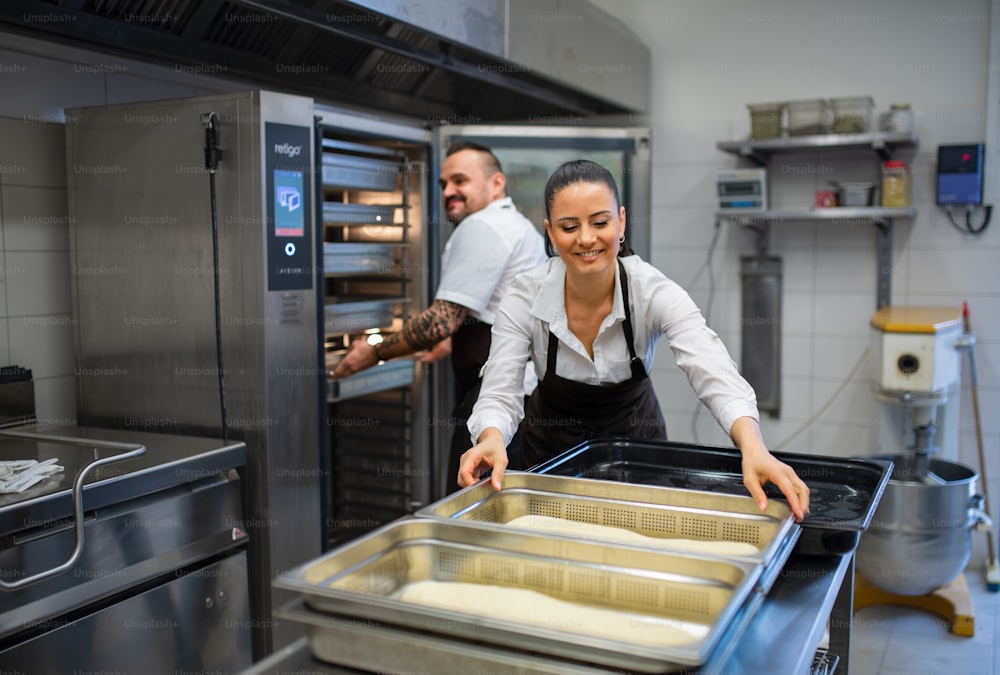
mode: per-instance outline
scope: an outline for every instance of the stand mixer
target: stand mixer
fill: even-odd
[[[872,318],[871,370],[874,378],[875,396],[881,405],[880,446],[882,451],[896,456],[901,445],[906,451],[907,479],[940,485],[941,479],[928,469],[931,457],[941,454],[955,460],[958,453],[958,413],[962,332],[961,313],[957,309],[886,306],[879,310]]]
[[[978,474],[974,470],[942,457],[958,457],[958,414],[962,350],[967,343],[960,308],[886,306],[872,316],[871,369],[881,416],[880,441],[884,459],[893,460],[894,469],[868,531],[862,536],[857,552],[856,608],[876,604],[904,604],[926,609],[946,618],[956,634],[972,635],[971,601],[962,573],[971,555],[971,530],[988,520],[975,489]]]

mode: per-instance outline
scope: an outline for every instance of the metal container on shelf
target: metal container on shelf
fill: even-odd
[[[838,206],[843,207],[863,207],[872,206],[875,201],[875,184],[870,182],[832,182],[836,189],[836,201]]]

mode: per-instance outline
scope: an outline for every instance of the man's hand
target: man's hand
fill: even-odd
[[[416,356],[421,363],[429,364],[440,360],[450,355],[452,350],[451,339],[450,337],[439,342],[431,348],[425,351],[418,352]]]
[[[332,375],[335,378],[345,377],[369,368],[377,364],[378,360],[375,354],[374,347],[361,338],[353,341],[347,353],[337,366]]]

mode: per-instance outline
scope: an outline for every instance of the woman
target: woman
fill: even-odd
[[[808,512],[809,489],[790,467],[769,454],[760,433],[755,394],[686,292],[653,267],[623,247],[626,217],[612,174],[594,162],[579,160],[562,164],[549,179],[545,191],[547,245],[558,254],[540,267],[520,275],[499,305],[481,392],[467,426],[477,444],[463,455],[457,482],[465,487],[478,481],[480,473],[492,468],[492,484],[499,490],[508,461],[505,448],[523,418],[524,467],[529,467],[587,439],[602,436],[666,439],[666,428],[648,375],[659,336],[665,336],[692,387],[741,451],[744,483],[762,511],[768,505],[762,486],[771,481],[781,490],[798,520]],[[530,358],[540,383],[525,407],[523,400],[523,374]]]

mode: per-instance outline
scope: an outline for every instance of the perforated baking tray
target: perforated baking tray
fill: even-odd
[[[768,564],[782,548],[798,536],[798,528],[787,505],[773,499],[762,513],[751,498],[686,490],[519,472],[506,472],[502,490],[496,491],[488,481],[455,493],[418,511],[419,516],[454,519],[500,528],[518,527],[507,524],[522,516],[540,516],[621,529],[649,538],[624,541],[630,545],[649,546],[670,550],[670,539],[708,542],[738,542],[752,545],[758,549],[756,553],[717,553],[712,555],[741,558],[756,563]],[[571,532],[556,536],[574,536]]]
[[[600,438],[584,442],[531,469],[539,474],[581,477],[611,481],[704,491],[719,494],[746,495],[747,491],[742,481],[741,455],[737,449],[661,441],[652,441],[615,438]],[[774,452],[774,456],[790,465],[810,488],[810,511],[799,525],[802,530],[795,553],[824,555],[849,553],[855,549],[861,535],[868,527],[891,474],[893,462],[868,458],[849,458]],[[775,485],[769,484],[764,489],[770,501],[785,499]]]
[[[278,576],[274,586],[302,593],[305,604],[314,610],[522,650],[642,672],[669,672],[704,663],[733,619],[750,620],[741,609],[753,592],[761,567],[749,562],[673,553],[484,527],[441,519],[404,517],[334,550],[316,560]],[[579,607],[581,612],[596,608],[609,611],[618,626],[633,627],[628,637],[610,638],[576,621],[573,613],[552,623],[495,618],[474,603],[448,608],[420,605],[399,598],[413,584],[424,581],[460,582],[535,591]],[[667,623],[691,631],[686,644],[661,645],[649,626]]]

